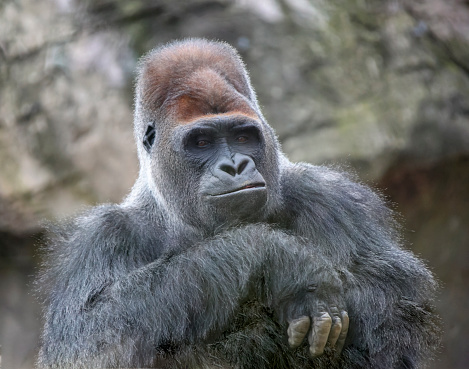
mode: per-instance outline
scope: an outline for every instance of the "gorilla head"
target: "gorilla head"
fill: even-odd
[[[266,123],[258,107],[257,101],[239,56],[229,45],[202,40],[190,40],[183,43],[171,44],[150,54],[143,59],[137,84],[135,131],[141,165],[140,180],[146,182],[159,204],[187,223],[200,227],[217,228],[223,225],[232,225],[245,221],[261,221],[276,205],[279,192],[279,147],[273,131]]]

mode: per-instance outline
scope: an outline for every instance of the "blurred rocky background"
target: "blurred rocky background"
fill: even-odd
[[[137,175],[138,167],[132,134],[133,74],[139,56],[155,46],[177,38],[199,36],[228,41],[240,51],[247,65],[265,115],[277,131],[285,152],[295,161],[337,165],[358,174],[360,179],[378,189],[401,215],[405,239],[412,250],[425,259],[443,285],[437,302],[443,321],[444,331],[443,346],[432,368],[469,368],[469,27],[469,2],[465,0],[166,0],[0,0],[0,330],[1,362],[4,368],[32,368],[40,330],[40,308],[32,292],[32,282],[41,258],[37,246],[45,239],[44,222],[60,220],[98,202],[118,202],[127,193]]]

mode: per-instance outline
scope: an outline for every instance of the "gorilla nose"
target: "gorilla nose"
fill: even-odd
[[[218,169],[223,172],[228,174],[233,177],[237,175],[241,174],[246,171],[251,167],[255,167],[254,163],[250,157],[240,154],[235,154],[231,160],[227,158],[220,161],[218,165]]]

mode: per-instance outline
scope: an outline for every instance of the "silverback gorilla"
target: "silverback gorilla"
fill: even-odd
[[[401,248],[391,212],[371,189],[350,180],[345,174],[324,167],[291,163],[281,151],[275,134],[262,115],[242,61],[234,49],[223,43],[192,39],[157,48],[141,60],[136,88],[134,130],[140,163],[140,174],[130,194],[121,204],[97,206],[59,228],[49,244],[46,265],[40,283],[46,296],[45,324],[37,366],[48,368],[118,368],[122,367],[195,368],[420,368],[438,343],[438,320],[431,306],[435,285],[432,275],[416,257]]]

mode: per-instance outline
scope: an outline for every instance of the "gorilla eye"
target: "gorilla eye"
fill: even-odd
[[[241,143],[247,142],[249,139],[249,137],[245,136],[239,136],[236,138],[236,142]]]
[[[200,140],[196,141],[196,146],[202,148],[206,147],[210,145],[210,142],[207,140]]]

